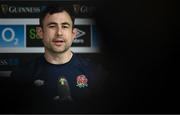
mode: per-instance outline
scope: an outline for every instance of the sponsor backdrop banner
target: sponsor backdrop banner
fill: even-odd
[[[77,18],[92,18],[93,16],[94,11],[95,13],[96,8],[93,2],[91,1],[84,0],[78,1],[73,0],[71,1],[67,0],[69,1],[56,0],[56,1],[51,0],[44,2],[45,1],[40,1],[36,0],[38,1],[1,1],[0,4],[1,5],[0,12],[0,17],[3,18],[15,18],[13,17],[20,18],[37,18],[42,9],[48,5],[49,4],[61,4],[62,6],[71,7],[74,9],[74,14],[75,14]]]
[[[35,57],[41,55],[44,51],[43,45],[40,38],[36,35],[36,30],[38,27],[39,21],[38,17],[43,8],[50,4],[60,4],[69,8],[72,7],[74,11],[74,15],[76,16],[75,21],[75,26],[77,29],[77,35],[75,41],[73,42],[72,49],[73,52],[82,55],[95,58],[99,56],[100,50],[99,37],[97,32],[95,20],[93,18],[93,14],[96,10],[95,5],[90,1],[45,1],[47,2],[39,1],[1,1],[0,4],[0,77],[8,76],[13,68],[18,65],[26,62],[30,59]]]

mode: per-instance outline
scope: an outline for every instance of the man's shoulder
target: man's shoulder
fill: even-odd
[[[105,66],[104,67],[103,63],[100,63],[101,61],[98,62],[98,61],[86,56],[79,55],[75,55],[76,57],[77,62],[76,60],[77,63],[75,64],[83,70],[89,73],[98,75],[99,76],[105,76],[103,75],[107,73]]]
[[[96,62],[92,59],[86,56],[78,55],[77,54],[74,56],[76,59],[77,64],[84,66],[95,66],[99,63]]]

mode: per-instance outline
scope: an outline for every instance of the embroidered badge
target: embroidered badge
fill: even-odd
[[[88,83],[87,85],[88,80],[85,75],[79,75],[78,77],[77,75],[76,82],[77,82],[76,86],[80,88],[88,87]]]
[[[66,85],[64,84],[68,81],[66,79],[62,77],[62,78],[59,79],[60,86],[61,85]]]
[[[44,85],[44,81],[39,79],[34,81],[34,85],[39,87],[43,85]]]

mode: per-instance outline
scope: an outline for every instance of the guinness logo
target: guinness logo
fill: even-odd
[[[80,12],[80,8],[82,7],[78,4],[74,4],[73,6],[74,10],[75,13],[79,14]]]
[[[0,5],[2,13],[5,14],[8,12],[8,5],[4,4],[1,4],[1,7]]]

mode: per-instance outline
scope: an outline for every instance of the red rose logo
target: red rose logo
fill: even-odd
[[[77,80],[77,85],[75,85],[81,88],[86,87],[88,86],[87,81],[88,83],[88,80],[85,75],[79,75],[78,77],[77,75],[76,82]]]

